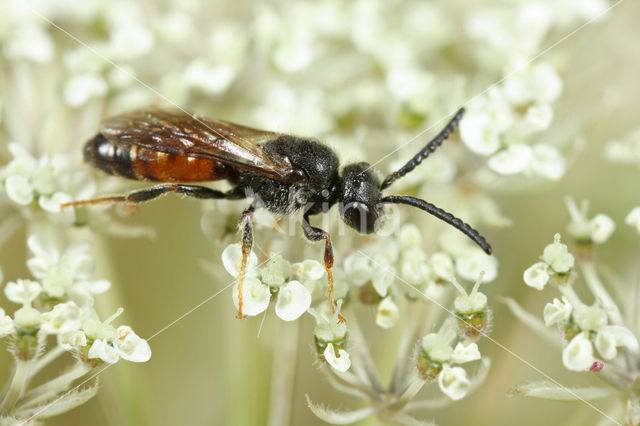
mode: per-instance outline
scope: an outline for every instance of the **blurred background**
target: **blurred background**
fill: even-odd
[[[53,1],[23,2],[4,0],[0,19],[2,110],[0,153],[9,162],[8,142],[22,142],[36,156],[67,153],[97,181],[96,195],[117,193],[142,186],[91,171],[81,161],[81,148],[105,116],[150,104],[175,104],[204,115],[268,129],[317,137],[336,149],[342,161],[376,161],[425,130],[415,141],[375,166],[385,173],[417,151],[457,108],[471,99],[472,111],[488,94],[475,97],[532,58],[552,65],[562,82],[562,91],[552,102],[553,121],[546,127],[520,137],[527,142],[553,145],[567,161],[561,179],[546,179],[525,173],[507,176],[487,169],[487,157],[471,152],[458,136],[440,150],[457,166],[452,179],[442,180],[428,162],[409,190],[467,219],[491,241],[499,267],[497,279],[482,288],[494,313],[490,337],[479,342],[481,353],[493,361],[488,377],[477,391],[445,408],[417,413],[416,418],[444,425],[472,423],[476,425],[607,424],[595,410],[579,402],[565,403],[506,395],[514,385],[543,379],[526,361],[568,387],[599,385],[597,374],[568,372],[562,365],[561,354],[519,322],[500,301],[501,295],[513,298],[537,317],[555,294],[526,287],[521,276],[569,221],[564,196],[590,200],[590,214],[606,213],[619,225],[610,240],[598,250],[598,260],[635,287],[639,281],[640,236],[623,219],[640,201],[638,189],[640,161],[613,161],[604,154],[613,141],[626,141],[638,127],[640,32],[637,23],[640,5],[633,1],[611,2],[443,1],[201,2]],[[154,237],[126,238],[97,225],[69,227],[70,240],[90,240],[96,263],[95,277],[110,279],[113,288],[97,301],[104,318],[123,305],[122,321],[148,340],[154,355],[144,364],[119,362],[101,373],[99,394],[81,407],[46,422],[52,425],[194,425],[325,424],[308,409],[305,396],[336,409],[357,409],[366,403],[335,391],[318,370],[311,315],[287,324],[272,314],[236,321],[230,289],[211,297],[233,281],[220,265],[222,248],[240,239],[234,228],[244,203],[205,202],[169,196],[140,206],[134,215],[113,207],[112,220],[126,227],[152,229]],[[390,378],[401,330],[410,311],[401,309],[399,323],[386,331],[374,324],[375,308],[357,305],[351,312],[357,316],[383,381]],[[5,282],[30,275],[26,265],[30,217],[23,215],[0,249]],[[292,261],[322,258],[322,245],[306,243],[301,232],[289,239],[259,226],[254,239],[263,247],[282,246]],[[415,222],[425,234],[425,247],[433,247],[444,226],[416,212],[402,212],[402,220]],[[335,238],[337,269],[346,254],[373,238],[348,235]],[[464,190],[490,200],[504,220],[490,219],[474,202],[480,198],[457,198]],[[283,379],[291,388],[284,415],[272,417],[279,398],[273,391]],[[9,380],[11,355],[0,353],[0,380]],[[66,363],[63,359],[44,374],[53,378]],[[593,403],[607,413],[614,401],[604,399]],[[437,385],[427,385],[422,393],[438,395]],[[337,227],[338,213],[330,213],[330,227]],[[14,308],[4,298],[1,304],[9,314]],[[376,424],[373,418],[358,424]]]

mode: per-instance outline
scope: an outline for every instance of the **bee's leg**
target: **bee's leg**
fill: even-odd
[[[228,193],[223,192],[200,186],[179,184],[163,184],[133,191],[125,195],[90,199],[70,202],[61,204],[61,209],[72,206],[79,206],[109,203],[125,202],[126,203],[139,203],[151,200],[169,192],[176,192],[185,195],[201,199],[221,199],[228,198]]]
[[[237,277],[238,295],[238,311],[235,317],[241,319],[247,317],[242,313],[243,303],[243,293],[242,293],[244,281],[246,274],[246,268],[249,256],[251,252],[253,241],[252,217],[256,207],[253,203],[242,213],[240,226],[242,230],[242,254],[239,273]]]
[[[324,263],[328,278],[328,299],[332,314],[336,315],[336,311],[333,296],[334,284],[332,269],[334,261],[332,245],[330,235],[325,231],[319,228],[314,227],[309,224],[309,215],[304,215],[303,218],[302,225],[304,233],[307,239],[314,241],[325,240]],[[345,322],[344,317],[338,312],[338,322]]]

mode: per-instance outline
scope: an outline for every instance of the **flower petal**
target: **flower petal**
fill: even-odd
[[[348,352],[343,349],[338,349],[338,356],[336,356],[333,344],[329,343],[325,349],[323,354],[325,359],[330,366],[335,369],[341,372],[347,371],[350,367],[351,363],[350,358]]]
[[[444,393],[453,400],[460,400],[466,395],[470,387],[470,382],[467,377],[466,372],[462,367],[450,367],[446,362],[438,376],[438,383],[441,390]]]
[[[243,305],[242,314],[250,316],[254,316],[259,314],[266,310],[269,304],[271,295],[269,287],[260,282],[257,278],[248,276],[244,280],[242,293],[243,297]],[[233,289],[232,295],[234,304],[237,309],[239,305],[238,300],[238,285],[236,284]]]
[[[308,289],[298,281],[292,280],[287,283],[280,288],[275,308],[276,315],[285,321],[292,321],[297,319],[308,309],[311,304],[311,295]]]
[[[572,371],[588,371],[595,360],[593,356],[593,347],[591,342],[588,337],[588,332],[581,332],[570,341],[563,351],[563,363],[566,368]]]

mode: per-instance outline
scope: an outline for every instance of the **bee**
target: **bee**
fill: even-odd
[[[238,318],[243,318],[243,287],[248,259],[253,243],[252,214],[261,207],[275,214],[286,215],[302,210],[302,230],[309,241],[324,241],[324,264],[328,279],[328,298],[332,313],[336,314],[333,296],[333,279],[332,268],[334,261],[331,237],[326,231],[311,225],[310,217],[328,211],[334,204],[339,204],[339,214],[346,224],[362,234],[374,232],[384,204],[403,204],[419,208],[460,230],[488,254],[492,252],[491,247],[480,233],[460,219],[424,200],[405,195],[383,195],[383,191],[395,181],[409,173],[440,146],[457,127],[464,114],[464,109],[460,109],[444,128],[406,164],[380,181],[370,164],[363,162],[349,164],[340,169],[338,158],[333,150],[314,139],[267,131],[186,113],[155,108],[144,108],[108,118],[101,123],[99,132],[84,145],[84,160],[92,166],[110,174],[131,179],[162,183],[122,195],[69,202],[60,207],[78,206],[117,202],[141,203],[171,192],[201,199],[218,199],[237,200],[249,198],[253,201],[242,213],[240,223],[242,234],[242,254],[237,282],[238,292]],[[226,179],[232,186],[231,190],[224,192],[193,183]],[[338,320],[345,321],[339,313]]]

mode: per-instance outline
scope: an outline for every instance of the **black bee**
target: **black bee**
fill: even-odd
[[[241,214],[242,256],[240,273],[237,279],[239,300],[237,317],[242,318],[242,289],[248,257],[252,247],[252,213],[261,206],[276,214],[287,215],[303,209],[302,227],[306,238],[312,241],[325,240],[324,262],[328,276],[328,297],[334,314],[332,265],[334,261],[331,240],[327,232],[310,224],[310,216],[327,211],[338,202],[340,215],[346,224],[363,234],[374,232],[383,204],[390,203],[410,205],[423,210],[452,225],[470,238],[487,253],[491,255],[491,247],[475,229],[449,213],[423,200],[403,195],[382,195],[382,191],[415,168],[455,130],[465,111],[461,108],[440,133],[402,167],[380,182],[369,164],[364,162],[349,164],[340,170],[337,156],[330,148],[313,139],[255,129],[186,113],[151,108],[134,111],[103,120],[98,134],[87,142],[84,148],[84,158],[91,165],[111,174],[132,179],[165,183],[134,191],[125,195],[70,202],[61,207],[87,205],[108,202],[141,203],[171,191],[201,199],[236,199],[252,198],[254,202]],[[234,187],[224,192],[189,183],[225,179]]]

